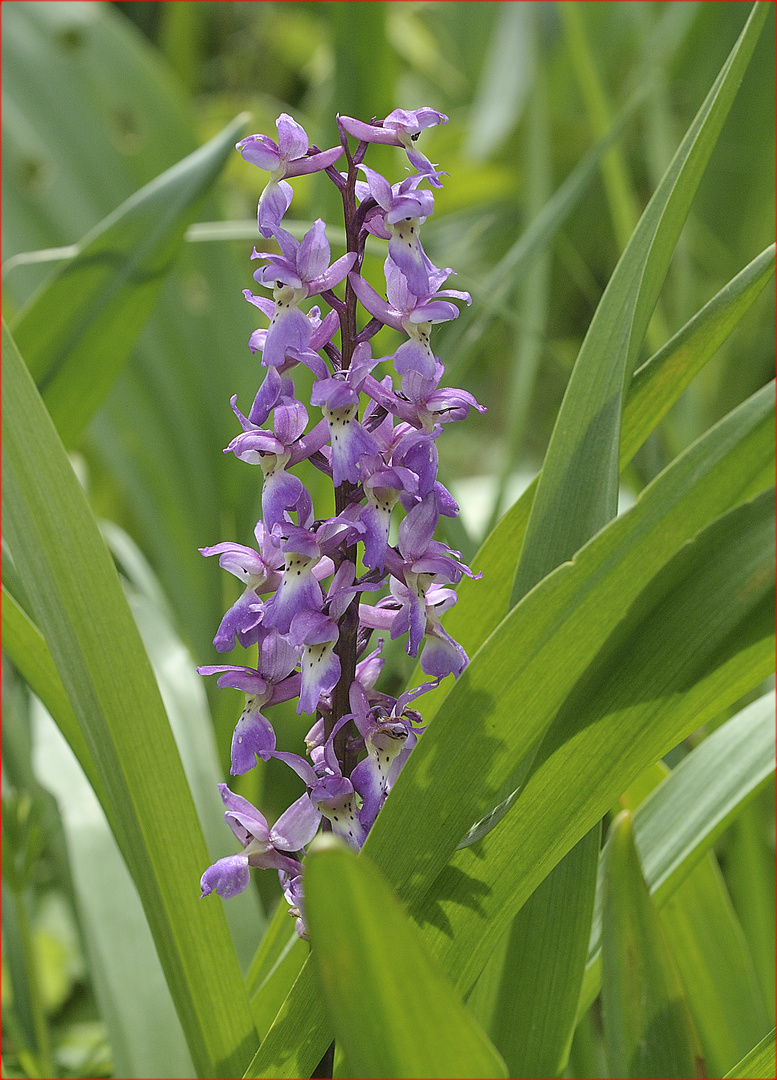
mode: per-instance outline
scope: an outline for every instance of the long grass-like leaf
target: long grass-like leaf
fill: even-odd
[[[247,116],[241,115],[209,142],[136,193],[86,236],[77,247],[77,253],[40,289],[13,324],[14,335],[65,445],[72,446],[101,402],[120,371],[152,309],[163,282],[183,242],[185,232],[201,200],[219,174],[245,124]]]
[[[740,321],[774,272],[774,247],[770,246],[750,263],[725,286],[657,353],[638,369],[633,378],[624,410],[620,457],[621,471],[694,378]],[[477,650],[507,611],[513,574],[526,529],[537,484],[536,478],[483,543],[471,565],[485,574],[483,580],[473,582],[465,578],[458,587],[459,603],[446,617],[446,629],[471,653]],[[444,699],[443,691],[438,691],[428,704],[421,698],[420,704],[428,718]]]
[[[635,1077],[688,1077],[705,1075],[700,1046],[677,969],[642,874],[634,841],[630,811],[623,810],[613,824],[605,860],[604,941],[604,964],[606,975],[603,994],[603,1020],[606,1049],[612,1075]]]
[[[56,721],[103,806],[109,806],[109,802],[90,751],[46,643],[39,630],[4,585],[2,595],[2,627],[3,647],[34,693],[39,697]]]
[[[769,780],[774,770],[774,696],[767,695],[748,706],[702,742],[634,812],[635,838],[649,886],[660,908],[717,839]],[[601,887],[600,883],[587,964],[586,978],[578,1010],[578,1018],[589,1008],[598,993],[600,982],[600,925]]]
[[[739,1060],[744,1053],[768,1031],[772,1020],[761,994],[751,956],[714,854],[709,852],[668,900],[660,912],[662,925],[685,988],[686,996],[702,1046],[709,1075],[720,1076]]]
[[[767,1080],[775,1074],[775,1034],[774,1029],[738,1063],[736,1067],[726,1074],[726,1080]]]
[[[14,561],[32,602],[32,613],[51,650],[51,655],[98,771],[119,845],[138,889],[193,1060],[203,1075],[232,1075],[248,1059],[255,1037],[248,999],[222,911],[217,906],[198,903],[197,881],[209,857],[158,690],[114,567],[71,465],[11,336],[4,330],[3,364],[6,413],[4,448],[4,525]]]
[[[504,1063],[458,997],[452,985],[425,950],[419,932],[396,899],[384,878],[368,859],[360,859],[339,840],[324,837],[310,854],[306,875],[306,917],[311,934],[312,956],[329,1015],[348,1061],[358,1076],[407,1077],[492,1077],[508,1075]],[[412,1037],[408,1037],[406,1010],[398,1005],[415,1000],[424,1002],[412,1021]]]
[[[565,560],[617,513],[621,416],[626,391],[671,257],[693,198],[769,11],[767,4],[756,4],[746,25],[662,179],[616,267],[587,332],[566,391],[544,461],[515,576],[511,604],[515,602],[539,580]]]

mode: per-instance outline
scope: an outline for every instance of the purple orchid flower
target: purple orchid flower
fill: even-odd
[[[293,875],[284,871],[278,871],[282,890],[289,908],[289,914],[295,918],[295,928],[298,935],[305,940],[309,940],[304,919],[304,901],[303,878],[301,873]]]
[[[350,272],[349,279],[360,302],[372,315],[383,323],[407,334],[409,340],[400,345],[391,358],[397,373],[402,374],[408,371],[415,371],[428,378],[433,377],[436,370],[436,361],[430,347],[431,325],[459,317],[458,308],[448,300],[439,298],[449,296],[471,302],[469,293],[453,290],[439,290],[440,286],[451,273],[446,269],[430,274],[430,296],[425,299],[417,297],[409,288],[405,277],[392,261],[387,260],[387,302],[359,275]]]
[[[328,436],[327,425],[322,421],[303,439],[303,434],[308,422],[308,414],[303,404],[294,398],[280,395],[274,406],[274,428],[272,432],[258,427],[232,406],[245,431],[232,440],[223,452],[233,452],[236,457],[251,464],[260,464],[263,474],[262,509],[265,526],[270,529],[287,521],[290,512],[296,512],[299,525],[306,529],[313,521],[313,506],[310,494],[299,478],[288,472],[287,468],[305,459],[324,445]]]
[[[359,466],[361,457],[366,454],[379,454],[379,449],[374,439],[356,419],[359,407],[359,392],[363,381],[378,361],[372,358],[369,342],[362,342],[355,348],[349,369],[314,383],[311,392],[311,403],[321,407],[329,429],[331,449],[331,462],[333,482],[336,488],[346,480],[356,484],[360,478]]]
[[[349,116],[338,116],[338,122],[342,129],[354,137],[366,142],[387,144],[404,147],[410,161],[419,172],[430,177],[430,181],[436,188],[441,186],[436,169],[414,144],[423,129],[448,122],[447,116],[429,107],[423,107],[416,110],[394,109],[381,123],[367,124]]]
[[[231,749],[231,774],[240,775],[255,767],[257,754],[264,761],[274,749],[277,741],[271,722],[262,713],[262,709],[297,696],[300,692],[301,678],[299,674],[292,674],[298,662],[299,650],[273,629],[262,626],[260,630],[259,655],[256,669],[238,665],[208,665],[197,668],[201,675],[219,674],[218,687],[227,686],[244,691],[246,695],[245,707],[234,731]]]
[[[301,666],[301,685],[297,713],[312,713],[316,711],[321,695],[331,693],[339,680],[341,672],[340,658],[333,650],[339,636],[338,626],[334,619],[321,612],[305,610],[295,613],[290,625],[289,638],[295,645],[302,647]]]
[[[427,620],[423,648],[419,663],[424,673],[440,679],[451,673],[457,679],[468,663],[468,658],[465,651],[441,625],[440,620],[441,615],[456,603],[458,598],[454,591],[433,584],[426,592],[425,599]]]
[[[274,235],[291,202],[293,189],[283,178],[321,171],[333,164],[343,153],[342,145],[325,151],[309,154],[308,137],[303,128],[286,113],[282,113],[276,121],[278,143],[264,135],[250,135],[236,144],[236,148],[245,160],[272,174],[270,180],[260,196],[257,212],[258,231],[267,239]]]
[[[339,317],[335,311],[331,311],[322,319],[320,315],[320,308],[315,304],[306,315],[310,325],[310,338],[306,348],[299,349],[292,345],[288,346],[293,352],[287,352],[283,364],[270,367],[263,385],[258,393],[250,417],[255,423],[260,425],[264,423],[274,402],[266,405],[266,411],[261,419],[257,419],[260,407],[265,409],[265,399],[271,402],[271,394],[278,384],[271,376],[281,374],[302,362],[312,369],[318,378],[325,378],[328,372],[325,363],[316,351],[322,349],[330,340],[339,326]],[[275,302],[268,298],[257,295],[246,289],[243,294],[247,301],[259,309],[272,321],[275,311]],[[264,352],[268,330],[260,328],[253,332],[249,340],[249,349],[253,352]],[[307,332],[302,331],[302,340]]]
[[[227,900],[245,890],[249,882],[249,867],[274,868],[291,879],[302,874],[302,864],[290,854],[303,848],[294,829],[282,817],[272,829],[262,814],[246,799],[230,791],[226,784],[218,784],[219,790],[226,808],[225,818],[243,849],[240,853],[220,859],[205,871],[201,879],[201,899],[214,891]]]
[[[410,290],[416,297],[427,297],[430,292],[430,277],[439,271],[426,256],[419,239],[420,227],[433,212],[434,200],[432,193],[426,190],[417,190],[417,186],[424,176],[409,177],[392,187],[382,175],[364,165],[360,165],[366,176],[370,194],[380,207],[367,216],[365,224],[371,233],[389,241],[388,252],[391,259],[405,277]]]
[[[381,455],[362,458],[362,486],[368,502],[360,511],[359,521],[365,527],[363,560],[366,567],[383,572],[388,544],[392,509],[402,493],[414,495],[418,488],[418,477],[410,469],[399,466],[395,467],[386,465]]]
[[[364,381],[362,389],[374,402],[393,415],[415,428],[431,433],[438,424],[465,419],[471,407],[482,413],[488,411],[469,392],[455,388],[437,388],[444,373],[444,366],[436,360],[434,377],[428,378],[411,369],[401,377],[401,395],[393,390],[390,375],[380,382],[370,375]]]
[[[365,691],[355,682],[351,687],[350,702],[353,712],[352,717],[364,741],[368,756],[357,764],[351,774],[351,782],[363,801],[361,821],[366,830],[370,829],[410,752],[417,742],[417,734],[408,718],[401,715],[391,715],[381,706],[371,706]]]
[[[317,579],[313,572],[315,565],[321,560],[321,551],[314,534],[306,529],[287,524],[288,537],[283,545],[285,568],[281,582],[276,592],[264,605],[263,621],[265,626],[274,627],[282,634],[288,634],[294,617],[301,612],[320,612],[323,607],[323,595]]]
[[[266,333],[263,348],[263,365],[283,367],[288,351],[298,360],[309,351],[314,328],[308,316],[299,309],[299,303],[308,297],[330,290],[346,277],[356,258],[356,252],[348,252],[329,266],[330,250],[323,220],[318,218],[300,243],[282,228],[275,232],[283,254],[253,251],[251,257],[266,259],[268,264],[255,271],[253,276],[256,281],[273,291],[274,305],[270,326]]]
[[[258,627],[261,620],[261,607],[256,603],[260,594],[275,591],[280,583],[284,561],[278,537],[273,537],[261,521],[256,524],[255,533],[259,552],[236,543],[226,542],[198,550],[205,556],[218,555],[220,566],[245,583],[245,590],[239,599],[227,611],[214,638],[214,644],[218,652],[228,652],[238,643],[245,648],[257,642],[259,634]]]
[[[334,833],[356,850],[360,849],[364,842],[367,831],[362,822],[360,809],[356,802],[354,786],[348,778],[344,777],[333,747],[334,738],[341,728],[352,717],[344,716],[336,725],[323,748],[320,761],[315,767],[295,753],[274,751],[273,755],[291,767],[306,784],[307,792],[298,801],[301,805],[307,799],[311,823],[315,819],[316,827],[322,815],[328,819]],[[368,817],[372,811],[371,806],[366,813]]]
[[[312,713],[323,704],[326,709],[331,705],[330,695],[340,678],[341,668],[339,656],[333,651],[339,636],[338,622],[358,593],[380,589],[379,583],[365,583],[355,584],[356,570],[355,564],[345,559],[337,570],[328,589],[324,606],[328,613],[305,611],[294,614],[288,637],[293,643],[302,647],[302,656],[300,661],[302,681],[297,713]],[[356,680],[366,679],[365,686],[373,686],[383,661],[378,664],[357,666]]]
[[[437,683],[448,674],[459,676],[468,662],[467,653],[440,624],[440,616],[458,600],[454,591],[412,577],[410,586],[392,577],[389,595],[374,605],[360,604],[360,621],[363,626],[387,630],[393,639],[410,630],[422,648],[420,665],[425,674],[433,676]],[[411,652],[412,636],[407,651]],[[418,634],[421,624],[424,632]]]
[[[476,576],[459,558],[460,554],[441,542],[432,539],[439,515],[435,491],[430,491],[407,515],[400,525],[398,532],[398,550],[387,548],[386,563],[394,579],[390,585],[392,596],[399,609],[391,624],[391,638],[410,632],[406,650],[410,656],[416,656],[427,627],[426,594],[433,581],[437,583],[456,584],[464,573],[470,576]]]

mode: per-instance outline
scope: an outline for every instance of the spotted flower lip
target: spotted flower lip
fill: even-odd
[[[293,673],[298,659],[298,650],[275,631],[260,626],[260,635],[258,668],[251,668],[241,665],[205,665],[197,669],[201,675],[219,674],[218,687],[228,686],[246,693],[245,707],[234,730],[231,749],[231,771],[233,775],[241,775],[255,766],[257,756],[264,761],[275,748],[276,740],[272,724],[262,711],[266,707],[288,700],[300,694],[300,674]]]
[[[264,625],[274,627],[282,634],[288,634],[294,617],[301,612],[320,612],[323,607],[323,593],[312,569],[322,556],[314,533],[289,523],[286,527],[288,537],[284,545],[285,567],[282,580],[276,592],[264,606]]]
[[[319,307],[315,304],[306,315],[310,326],[310,332],[296,319],[294,331],[287,343],[283,361],[278,363],[278,349],[276,345],[273,365],[267,364],[263,357],[263,363],[271,369],[256,397],[250,418],[255,423],[261,425],[266,419],[272,406],[271,395],[277,384],[268,377],[274,370],[281,373],[301,362],[313,370],[318,378],[326,377],[327,369],[317,350],[322,349],[332,338],[339,326],[339,319],[336,311],[330,311],[322,320]],[[246,300],[265,314],[272,323],[276,309],[275,301],[246,289],[242,291]],[[250,335],[249,348],[252,352],[265,352],[269,329],[259,328]],[[260,408],[265,409],[261,419],[257,419]],[[265,398],[268,403],[265,407]]]
[[[341,673],[340,659],[333,650],[339,635],[337,623],[322,612],[300,611],[293,617],[290,628],[289,637],[292,642],[302,647],[301,665],[301,686],[297,713],[315,713],[321,695],[331,694],[338,681]]]
[[[435,199],[430,191],[418,189],[418,183],[426,177],[419,175],[407,178],[397,185],[391,186],[383,176],[365,165],[359,165],[367,178],[370,193],[382,212],[373,211],[365,223],[369,231],[389,241],[388,249],[390,257],[404,275],[412,293],[419,297],[428,296],[430,289],[430,277],[439,272],[425,254],[419,238],[420,227],[433,212]]]
[[[379,454],[379,448],[374,438],[357,419],[359,406],[359,392],[366,376],[378,361],[372,358],[369,342],[362,342],[355,348],[350,368],[345,372],[338,373],[339,377],[330,377],[315,382],[311,391],[311,403],[321,407],[328,425],[330,438],[332,476],[335,487],[339,487],[346,480],[357,484],[360,478],[360,461],[366,455]]]
[[[244,647],[257,643],[259,635],[258,627],[261,620],[261,607],[256,603],[260,593],[274,592],[280,583],[284,561],[278,542],[260,520],[254,529],[259,551],[231,542],[225,542],[198,550],[205,556],[219,555],[219,565],[245,584],[245,590],[239,599],[227,610],[214,639],[214,644],[219,652],[231,651],[236,641]]]
[[[290,766],[306,784],[307,792],[298,802],[302,803],[306,798],[316,816],[316,826],[322,815],[331,822],[332,831],[358,851],[361,847],[368,832],[362,821],[371,815],[371,808],[364,804],[358,809],[355,800],[355,789],[350,780],[343,775],[333,747],[334,739],[342,727],[352,718],[347,714],[338,721],[318,756],[318,763],[314,766],[300,756],[292,752],[275,751],[272,755]]]
[[[451,297],[471,302],[469,293],[453,290],[440,290],[439,286],[451,272],[446,269],[430,275],[430,294],[426,298],[418,297],[409,289],[404,276],[392,262],[388,267],[387,280],[387,299],[383,299],[360,275],[350,272],[348,277],[357,297],[366,310],[384,324],[407,334],[409,339],[400,346],[392,357],[395,368],[400,375],[413,370],[425,377],[434,377],[436,362],[429,343],[429,333],[433,324],[458,318],[459,311],[455,304],[441,297]]]
[[[343,280],[351,269],[357,257],[355,252],[348,252],[330,265],[330,246],[327,239],[323,220],[318,218],[300,242],[283,229],[277,230],[276,235],[282,250],[281,254],[253,250],[251,257],[265,260],[267,264],[254,271],[255,280],[273,291],[274,302],[270,325],[264,337],[262,363],[267,366],[283,367],[287,362],[287,352],[297,359],[312,352],[311,345],[315,329],[307,315],[298,306],[306,298],[329,290]],[[268,307],[255,299],[246,290],[245,297],[268,314]],[[327,328],[335,329],[334,320],[329,321]]]
[[[357,764],[351,773],[351,782],[363,801],[361,821],[368,829],[372,825],[409,754],[417,742],[417,735],[412,726],[412,722],[405,716],[390,715],[380,706],[370,706],[366,691],[357,683],[353,683],[349,695],[352,717],[367,749],[367,757]]]

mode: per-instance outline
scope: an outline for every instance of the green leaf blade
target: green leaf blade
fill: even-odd
[[[769,781],[775,768],[774,694],[767,694],[744,708],[704,740],[634,811],[634,836],[651,894],[660,909],[719,837]],[[578,1018],[590,1007],[598,992],[600,984],[601,868],[584,988],[578,1012]]]
[[[617,513],[620,428],[624,396],[675,246],[694,195],[768,13],[767,4],[755,5],[747,24],[676,153],[614,271],[587,332],[565,394],[548,447],[514,581],[512,603],[516,602],[540,579],[572,555]]]
[[[630,811],[622,811],[611,827],[605,873],[603,953],[603,1019],[608,1058],[613,1075],[636,1077],[688,1077],[704,1075],[704,1064],[681,982],[660,923],[643,878],[633,838]]]
[[[634,374],[623,413],[620,458],[621,469],[629,462],[650,433],[739,322],[774,273],[776,245],[772,244],[757,256],[720,290],[708,303]]]
[[[661,923],[686,991],[686,996],[703,1049],[709,1075],[721,1076],[730,1068],[769,1030],[772,1020],[761,994],[751,957],[714,854],[708,851],[706,858],[698,863],[660,910]]]
[[[714,516],[746,496],[772,458],[772,397],[769,388],[756,395],[693,446],[643,493],[639,503],[588,544],[573,563],[561,567],[524,599],[490,637],[450,691],[397,781],[389,805],[375,823],[365,849],[391,866],[404,885],[404,900],[438,871],[471,824],[497,801],[497,792],[542,733],[564,697],[638,594],[666,561]],[[438,768],[445,744],[445,769]],[[520,710],[521,724],[515,724],[516,709]]]
[[[775,1074],[775,1034],[774,1030],[767,1036],[742,1059],[735,1068],[726,1074],[726,1080],[768,1080]]]
[[[418,932],[373,864],[365,858],[360,859],[338,842],[323,842],[309,857],[306,875],[306,914],[311,935],[312,955],[336,1032],[351,1066],[359,1076],[495,1077],[508,1075],[503,1062],[457,996],[452,986],[427,953]],[[423,1004],[413,1018],[412,1037],[408,1037],[407,1007],[415,1000]]]
[[[246,122],[243,113],[222,132],[133,195],[92,230],[78,246],[78,253],[46,282],[13,323],[14,335],[65,445],[73,445],[104,398],[128,356],[153,307],[167,273],[183,243],[186,227],[193,219],[198,204],[220,172]]]
[[[426,924],[427,941],[464,992],[471,985],[515,913],[555,865],[649,765],[767,675],[773,662],[770,582],[772,530],[770,492],[722,517],[679,553],[643,595],[641,601],[568,696],[539,747],[531,771],[511,809],[499,825],[476,844],[457,851],[421,901],[410,906],[415,919]],[[730,578],[722,612],[717,613],[712,597],[724,574]],[[766,575],[761,596],[751,596],[753,584]]]
[[[12,338],[4,328],[3,366],[6,415],[4,450],[4,523],[14,561],[32,604],[32,613],[44,636],[109,801],[106,808],[122,852],[139,892],[196,1069],[207,1075],[231,1075],[245,1064],[256,1038],[245,988],[222,910],[198,901],[197,881],[210,860],[157,686],[111,559],[66,454]]]
[[[597,825],[580,840],[540,885],[517,914],[511,926],[494,1015],[489,1030],[492,1040],[505,1059],[511,1075],[517,1077],[561,1075],[565,1067],[574,1028],[579,987],[583,977],[595,895],[601,831]]]

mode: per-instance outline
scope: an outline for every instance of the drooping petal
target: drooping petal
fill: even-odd
[[[392,457],[392,464],[402,466],[412,471],[418,478],[418,495],[424,497],[431,492],[436,481],[438,465],[438,455],[435,439],[443,429],[438,425],[432,432],[420,431],[404,436],[397,446]]]
[[[277,181],[271,180],[261,194],[257,208],[257,223],[259,232],[266,238],[271,238],[279,227],[282,220],[291,203],[293,194],[291,186],[283,180]]]
[[[437,622],[427,633],[420,659],[420,665],[423,672],[437,678],[441,678],[452,673],[457,679],[468,663],[468,657],[462,646],[453,639]]]
[[[227,687],[242,690],[247,694],[259,696],[267,694],[268,690],[267,682],[256,669],[241,665],[203,665],[196,668],[199,674],[206,676],[216,673],[221,673],[216,683],[220,688]]]
[[[259,710],[259,699],[247,697],[245,708],[234,730],[231,746],[231,775],[242,775],[256,766],[256,756],[266,761],[276,746],[275,732],[270,722]]]
[[[330,310],[324,318],[320,321],[319,325],[314,327],[309,345],[310,349],[315,351],[323,348],[323,346],[329,342],[339,327],[339,317],[336,311]]]
[[[238,841],[245,847],[252,837],[266,843],[269,839],[269,829],[264,815],[245,798],[231,791],[226,784],[220,783],[218,786],[219,792],[226,809],[225,817]]]
[[[201,899],[214,891],[226,899],[233,897],[246,889],[250,879],[248,859],[244,854],[240,853],[220,859],[206,870],[200,881],[201,893]]]
[[[397,330],[402,330],[402,313],[397,308],[393,307],[374,290],[359,274],[349,273],[349,280],[361,304],[368,312],[386,325],[390,326]]]
[[[345,278],[351,269],[357,257],[355,252],[348,252],[335,261],[332,265],[321,274],[307,281],[308,295],[312,295],[324,292],[331,289]]]
[[[280,399],[284,391],[284,381],[275,367],[269,367],[262,385],[256,395],[249,414],[248,419],[251,424],[260,427],[265,423],[270,413]]]
[[[421,558],[426,553],[438,522],[439,514],[433,494],[429,493],[410,511],[400,524],[398,532],[398,546],[404,557],[409,563]]]
[[[298,661],[298,649],[275,630],[266,630],[259,645],[257,661],[257,669],[267,681],[275,685],[279,684],[292,672]]]
[[[278,468],[268,468],[265,474],[262,492],[262,511],[265,524],[270,528],[285,521],[285,512],[297,512],[299,525],[306,527],[313,521],[313,508],[312,497],[297,475],[289,474],[281,464]]]
[[[311,154],[293,161],[288,164],[285,176],[290,177],[312,173],[324,170],[335,163],[343,153],[343,148],[341,146],[331,148],[316,154]]]
[[[400,146],[402,145],[394,130],[368,124],[348,116],[338,116],[338,123],[347,133],[362,141]]]
[[[285,363],[287,350],[291,348],[300,351],[307,350],[312,333],[312,327],[305,313],[301,311],[294,299],[276,299],[275,311],[265,341],[262,361],[266,366],[279,367]]]
[[[243,294],[246,300],[265,314],[268,318],[272,318],[274,311],[274,302],[266,297],[252,293],[250,289],[244,289]]]
[[[389,113],[383,122],[385,128],[408,135],[416,134],[428,127],[448,123],[448,116],[430,107],[426,106],[415,110],[406,110],[398,108]]]
[[[272,432],[260,429],[245,432],[235,437],[224,450],[225,454],[231,452],[241,460],[251,464],[261,464],[267,455],[278,456],[283,455],[284,447]]]
[[[362,170],[367,178],[367,182],[370,194],[384,211],[388,211],[392,205],[392,188],[388,181],[379,173],[366,165],[361,164],[357,167]]]
[[[259,635],[259,627],[261,623],[263,605],[253,588],[247,588],[241,596],[227,611],[222,619],[213,641],[216,650],[221,653],[231,651],[238,644],[246,649],[257,642]]]
[[[285,447],[289,446],[303,434],[308,422],[308,414],[303,403],[293,398],[283,397],[275,407],[273,423],[273,428],[276,436]]]

